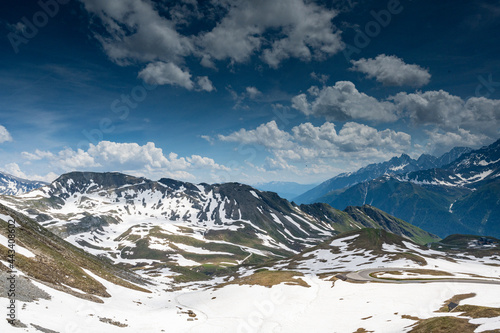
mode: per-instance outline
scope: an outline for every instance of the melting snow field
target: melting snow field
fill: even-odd
[[[207,287],[223,283],[222,278],[216,278],[203,286],[194,284],[173,292],[169,281],[158,279],[156,285],[148,287],[153,293],[145,293],[120,287],[98,277],[90,272],[86,272],[105,286],[111,298],[102,298],[102,304],[81,299],[35,282],[37,286],[52,296],[51,300],[41,300],[29,303],[17,302],[17,318],[28,327],[15,329],[16,332],[39,332],[34,325],[57,332],[85,333],[92,332],[180,332],[198,333],[213,332],[260,333],[327,332],[350,333],[362,328],[368,331],[388,333],[409,332],[416,320],[402,318],[409,316],[424,319],[440,316],[461,316],[460,312],[436,313],[452,296],[460,294],[476,293],[474,297],[460,303],[500,308],[500,284],[489,284],[453,282],[401,284],[385,283],[352,283],[339,280],[333,282],[328,279],[337,272],[382,267],[400,267],[441,270],[451,273],[456,278],[472,278],[469,274],[478,274],[491,281],[500,275],[497,257],[457,259],[453,261],[429,257],[439,252],[419,248],[408,242],[404,242],[404,246],[426,256],[427,265],[421,266],[405,259],[389,260],[386,255],[377,257],[365,250],[349,250],[348,246],[358,235],[335,239],[330,245],[339,248],[339,252],[333,253],[328,249],[316,249],[297,261],[295,270],[305,274],[301,278],[309,287],[281,283],[270,288],[257,285],[227,285],[221,288]],[[470,322],[480,325],[474,332],[500,329],[500,317],[475,319]],[[398,246],[383,243],[382,249],[390,253],[404,250]],[[5,321],[0,321],[0,332],[10,332],[14,329]],[[239,268],[240,276],[250,276],[255,270]],[[274,265],[274,269],[284,268],[290,261],[285,260]],[[397,278],[414,278],[413,274],[404,273]],[[330,271],[322,280],[317,274],[325,271]],[[424,273],[417,277],[435,278]],[[179,261],[189,261],[179,255]],[[8,301],[3,297],[0,302]]]
[[[104,300],[103,304],[86,301],[52,289],[39,283],[34,283],[52,296],[52,300],[42,300],[29,303],[18,302],[18,319],[30,327],[14,329],[18,332],[38,332],[31,324],[59,332],[192,332],[239,332],[243,333],[258,332],[354,332],[360,328],[377,332],[407,332],[414,320],[402,319],[403,314],[424,319],[441,315],[460,316],[458,312],[442,314],[433,313],[448,299],[455,295],[474,292],[477,296],[467,300],[466,304],[499,307],[500,285],[486,285],[463,283],[440,283],[403,285],[371,283],[359,284],[337,281],[333,284],[313,276],[307,276],[303,278],[311,287],[292,286],[282,284],[272,287],[231,285],[218,289],[209,289],[194,291],[165,292],[158,286],[151,295],[117,286],[88,273],[105,285],[112,297]],[[481,332],[493,328],[500,329],[500,317],[473,321],[482,325],[475,332]],[[0,332],[13,332],[13,328],[4,319],[0,324]],[[189,316],[189,310],[196,314],[194,318]]]
[[[195,185],[196,189],[188,191],[183,187],[176,189],[161,183],[155,183],[157,187],[141,183],[109,189],[99,185],[91,179],[80,191],[73,192],[71,187],[75,183],[71,178],[53,187],[46,187],[30,192],[18,197],[0,198],[0,203],[23,211],[32,218],[37,219],[39,212],[45,213],[42,225],[63,236],[67,241],[95,255],[102,255],[117,263],[123,263],[134,254],[137,238],[144,239],[150,249],[166,252],[164,257],[156,257],[154,261],[174,263],[181,266],[195,266],[201,264],[195,260],[189,260],[184,257],[166,254],[180,250],[185,254],[234,256],[232,252],[215,251],[205,248],[202,244],[227,244],[232,250],[236,247],[249,254],[254,253],[259,256],[267,256],[269,251],[297,253],[296,243],[307,245],[315,244],[320,239],[332,236],[332,227],[325,223],[320,223],[297,208],[293,208],[290,216],[267,208],[265,203],[255,205],[263,219],[244,217],[246,200],[262,199],[262,191],[246,189],[249,195],[236,199],[223,196],[208,185]],[[258,249],[247,245],[243,242],[210,238],[205,237],[208,231],[224,233],[236,232],[246,228],[254,231],[256,236],[267,249]],[[261,222],[269,218],[277,224],[276,230],[282,237],[277,238],[264,227],[268,224]],[[57,205],[42,203],[38,206],[40,198],[51,198],[52,190],[60,194]],[[74,228],[79,222],[84,222],[85,228]],[[184,236],[179,240],[174,242],[171,238],[180,235]],[[35,205],[40,211],[35,212],[29,208]],[[232,265],[238,262],[236,258],[227,262]],[[144,185],[147,189],[142,189],[139,185]]]
[[[480,279],[490,283],[500,280],[499,255],[479,259],[468,255],[457,255],[444,259],[441,252],[422,248],[404,240],[400,245],[382,244],[380,252],[351,246],[359,234],[333,240],[328,248],[316,248],[299,256],[275,262],[269,270],[291,270],[304,275],[300,277],[309,287],[281,283],[270,288],[257,285],[228,285],[218,288],[213,287],[224,282],[222,276],[197,284],[174,285],[172,276],[177,273],[166,267],[154,271],[156,285],[147,287],[153,293],[145,293],[120,287],[87,272],[106,287],[111,298],[102,298],[103,303],[96,303],[73,296],[36,282],[36,286],[51,295],[51,299],[31,302],[17,302],[17,319],[28,327],[15,329],[5,320],[0,320],[0,332],[40,332],[40,327],[46,332],[74,333],[101,332],[199,332],[264,333],[325,332],[351,333],[360,330],[388,333],[408,332],[416,321],[402,316],[424,319],[439,316],[460,316],[460,312],[435,313],[448,299],[459,294],[477,294],[461,303],[500,308],[500,284],[489,284],[454,282],[398,284],[392,283],[353,283],[340,280],[333,282],[328,279],[339,273],[381,268],[428,269],[449,272],[453,278]],[[48,212],[65,214],[78,213],[74,218],[94,208],[94,214],[125,210],[118,213],[121,223],[103,226],[101,232],[73,234],[66,239],[77,246],[82,240],[120,255],[115,262],[154,264],[155,260],[121,258],[121,253],[128,251],[136,245],[131,239],[149,237],[149,248],[166,251],[178,250],[199,255],[219,254],[231,257],[233,253],[211,250],[158,237],[151,233],[154,227],[166,235],[177,235],[181,226],[188,226],[194,230],[189,235],[192,239],[208,243],[204,238],[203,230],[240,230],[242,224],[234,224],[220,211],[218,194],[207,193],[203,211],[220,212],[221,223],[216,224],[214,220],[203,221],[201,226],[195,217],[198,213],[185,198],[174,198],[164,207],[155,206],[160,198],[160,193],[151,192],[135,198],[137,205],[119,205],[115,196],[105,197],[94,195],[90,201],[70,196],[62,209]],[[307,227],[327,236],[328,228],[322,229],[297,215],[280,217],[271,212],[271,217],[278,227],[294,226],[279,233],[290,242],[309,240]],[[275,243],[266,231],[249,221],[242,221],[258,231],[257,236],[267,246],[297,252],[280,243]],[[475,319],[470,322],[480,325],[475,332],[500,329],[500,317]],[[168,257],[181,266],[196,266],[200,264],[178,253]],[[261,250],[237,245],[249,255],[237,263],[243,263],[254,253],[266,256]],[[408,251],[425,258],[424,264],[405,256],[395,256]],[[251,276],[255,269],[239,267],[240,279]],[[16,251],[27,257],[33,257],[34,253],[19,245]],[[171,220],[167,213],[186,217],[187,221]],[[403,272],[398,278],[415,278],[414,274]],[[0,297],[0,307],[6,309],[8,299]],[[101,255],[104,250],[89,248],[88,252]],[[44,222],[64,224],[69,221],[56,219]],[[423,272],[417,278],[436,278]],[[210,240],[211,243],[232,244],[221,240]],[[129,232],[131,238],[115,239]],[[0,243],[5,243],[7,239],[0,235]],[[385,277],[392,277],[395,273],[386,272]],[[252,196],[259,197],[253,190]]]

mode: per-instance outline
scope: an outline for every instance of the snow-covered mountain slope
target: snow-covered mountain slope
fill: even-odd
[[[349,206],[343,211],[337,210],[326,204],[320,203],[304,205],[299,206],[303,211],[314,216],[322,216],[323,219],[333,225],[337,231],[344,232],[366,228],[381,229],[404,237],[420,244],[425,244],[432,243],[438,240],[438,237],[413,225],[388,214],[387,213],[369,205],[357,206]]]
[[[20,271],[25,277],[29,277],[56,289],[85,299],[96,300],[100,297],[109,297],[105,287],[97,280],[87,274],[86,269],[101,278],[122,286],[145,292],[144,285],[140,286],[145,280],[134,274],[114,266],[87,253],[63,240],[26,216],[0,204],[0,273],[6,274],[10,271]],[[37,293],[43,298],[45,294],[40,292],[37,288],[31,285],[32,295],[24,289],[23,294],[19,289],[18,297],[31,299]],[[2,283],[0,289],[7,285]],[[3,281],[5,276],[1,275]]]
[[[412,224],[443,237],[454,233],[477,234],[488,236],[500,237],[500,140],[491,145],[465,154],[453,162],[440,168],[418,171],[397,175],[385,175],[376,179],[358,184],[345,189],[334,191],[322,197],[320,201],[328,204],[338,209],[343,209],[347,206],[369,204],[385,211]]]
[[[184,266],[191,266],[222,262],[232,265],[270,256],[282,256],[299,251],[305,246],[314,244],[320,239],[331,236],[334,228],[315,220],[272,193],[260,192],[242,184],[209,185],[205,184],[196,185],[163,178],[157,182],[116,173],[72,173],[62,176],[50,185],[16,198],[6,199],[67,240],[95,254],[104,255],[117,262],[124,261],[130,263],[172,262]]]
[[[416,161],[405,153],[398,157],[394,157],[388,161],[380,163],[374,163],[360,169],[355,172],[347,173],[343,173],[332,178],[322,183],[316,187],[302,194],[293,200],[299,203],[306,203],[321,202],[321,198],[331,192],[352,186],[363,182],[372,180],[384,175],[392,175],[405,174],[411,172],[435,168],[439,168],[452,162],[464,154],[469,153],[472,149],[464,147],[457,147],[438,158],[434,156],[426,154],[421,155]]]
[[[431,249],[417,244],[409,240],[380,229],[367,228],[342,234],[328,241],[309,249],[305,250],[298,255],[276,262],[269,266],[270,269],[284,269],[297,271],[303,273],[327,274],[334,275],[343,272],[353,272],[361,270],[384,268],[404,268],[423,271],[428,270],[442,271],[441,277],[456,278],[473,278],[477,275],[483,278],[495,280],[500,283],[500,270],[498,264],[500,264],[500,245],[496,239],[491,245],[479,245],[475,238],[471,238],[471,247],[461,246],[459,250],[456,244],[453,251],[448,242],[442,244],[434,243]],[[453,239],[455,239],[460,235],[456,235]]]
[[[37,181],[32,181],[15,177],[4,172],[0,172],[0,195],[17,195],[28,192],[35,189],[39,188],[47,184],[43,182]]]
[[[147,293],[139,289],[126,288],[117,281],[104,279],[96,271],[86,267],[80,271],[66,273],[68,281],[75,273],[98,283],[102,293],[91,298],[81,298],[82,286],[71,284],[72,288],[61,289],[53,284],[42,284],[25,265],[18,271],[26,276],[18,278],[17,291],[20,296],[37,289],[36,297],[16,300],[17,328],[13,328],[6,320],[0,321],[0,331],[40,332],[206,332],[302,332],[312,330],[319,332],[407,332],[447,315],[446,324],[451,325],[465,321],[471,328],[455,331],[466,333],[500,329],[498,297],[500,293],[500,256],[497,248],[474,249],[474,252],[454,253],[452,258],[444,251],[422,247],[406,239],[380,230],[364,229],[335,237],[292,257],[256,266],[244,265],[225,275],[212,276],[210,280],[175,284],[175,288],[167,281],[169,272],[156,269],[156,276],[148,275]],[[61,240],[56,245],[48,240],[53,254],[63,254],[72,246]],[[40,243],[34,244],[26,240],[21,246],[41,257]],[[459,303],[459,308],[450,313],[441,308],[452,300]],[[380,279],[377,283],[358,281],[367,272]],[[28,224],[21,222],[24,229],[41,228],[34,223]],[[0,301],[7,301],[0,284]],[[0,213],[13,215],[11,211],[5,209]],[[47,237],[56,238],[45,231]],[[136,271],[145,275],[146,270]]]
[[[363,217],[335,210],[330,207],[300,206],[293,205],[272,192],[263,192],[246,185],[235,183],[209,185],[185,183],[170,179],[162,179],[158,182],[117,173],[89,173],[75,172],[61,176],[51,184],[34,191],[16,197],[4,196],[0,201],[6,205],[23,212],[63,238],[93,254],[104,256],[117,263],[140,267],[169,267],[176,270],[178,266],[201,267],[202,271],[210,267],[225,267],[248,263],[262,262],[271,258],[286,257],[318,243],[343,231],[359,229],[367,226],[389,230],[424,243],[432,241],[437,238],[400,220],[388,225],[383,218],[360,213]]]
[[[473,151],[473,149],[468,147],[456,147],[439,157],[434,163],[435,165],[434,167],[440,168],[445,166],[455,161],[460,158],[460,157]]]
[[[404,181],[410,181],[417,184],[424,184],[450,186],[468,187],[474,189],[486,183],[497,180],[500,175],[500,139],[489,146],[464,154],[459,158],[441,168],[437,168],[421,171],[413,172],[402,175],[398,178]]]

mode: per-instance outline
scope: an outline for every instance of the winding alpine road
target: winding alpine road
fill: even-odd
[[[455,278],[439,278],[439,277],[431,279],[389,279],[375,278],[369,275],[376,272],[404,271],[412,269],[404,268],[372,268],[346,274],[347,279],[351,281],[362,282],[371,282],[394,283],[404,284],[407,283],[423,283],[446,282],[475,283],[482,284],[496,284],[500,285],[500,280],[477,279]]]

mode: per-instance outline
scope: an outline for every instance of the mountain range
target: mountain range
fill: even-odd
[[[69,323],[84,323],[87,331],[127,332],[172,330],[179,332],[219,330],[222,324],[226,331],[258,332],[262,328],[253,326],[250,315],[266,319],[263,325],[278,323],[286,332],[307,331],[313,324],[317,331],[349,331],[409,331],[410,324],[416,331],[432,331],[436,321],[443,321],[441,306],[465,297],[474,298],[473,304],[460,305],[460,318],[446,317],[445,322],[454,331],[467,332],[456,327],[465,323],[474,328],[485,322],[492,327],[490,317],[500,312],[495,294],[500,289],[498,239],[475,236],[455,235],[443,239],[368,204],[345,207],[342,211],[325,203],[295,204],[272,192],[261,191],[250,186],[237,183],[213,184],[196,184],[165,178],[158,181],[117,173],[72,172],[61,176],[52,183],[23,194],[0,196],[0,279],[11,278],[6,267],[9,261],[7,221],[14,220],[16,241],[15,267],[20,272],[16,279],[16,298],[20,317],[12,322],[0,321],[0,330],[7,331],[19,326],[28,332],[67,332]],[[465,191],[490,184],[496,175],[491,147],[464,155],[438,172],[426,172],[426,179],[415,172],[383,177],[418,186],[434,188],[444,186]],[[346,310],[336,316],[333,324],[331,307]],[[2,283],[0,287],[0,299],[8,297]],[[425,306],[429,308],[429,314],[415,311]],[[307,322],[293,320],[305,317]]]
[[[500,160],[500,140],[488,146],[475,150],[460,149],[452,151],[446,161],[452,161],[439,167],[403,172],[389,172],[385,168],[383,175],[355,183],[341,188],[335,187],[327,193],[317,192],[321,195],[310,201],[329,203],[333,207],[341,209],[353,205],[369,204],[442,237],[455,233],[478,234],[500,237]],[[368,173],[362,169],[353,175],[363,177]],[[393,165],[396,159],[392,159],[384,166]],[[340,177],[330,183],[338,184],[340,179],[346,178]],[[385,164],[380,164],[371,166],[372,170]]]
[[[174,271],[186,266],[225,267],[266,261],[270,258],[281,258],[290,256],[342,232],[369,227],[383,229],[423,244],[439,240],[436,236],[370,206],[348,207],[342,212],[325,204],[295,205],[271,192],[260,191],[247,185],[236,183],[214,184],[194,184],[165,178],[156,181],[115,173],[72,172],[61,176],[50,184],[20,196],[5,196],[0,199],[1,203],[25,214],[62,238],[92,254],[104,257],[115,263],[140,267],[151,265],[160,265]]]
[[[462,147],[456,147],[444,154],[439,158],[428,154],[423,154],[417,159],[412,159],[408,154],[402,154],[401,156],[392,158],[388,161],[380,163],[374,163],[360,169],[355,172],[346,173],[342,173],[322,183],[308,191],[294,198],[293,201],[300,203],[311,203],[316,202],[322,197],[333,191],[353,186],[357,184],[377,178],[387,174],[396,175],[416,171],[442,167],[450,163],[458,158],[465,153],[472,151],[472,148]]]
[[[39,181],[33,181],[20,178],[16,177],[4,172],[0,172],[0,194],[7,195],[16,195],[31,191],[42,186],[46,185],[47,183]]]
[[[355,172],[340,174],[307,191],[290,202],[281,197],[280,193],[290,198],[296,193],[312,186],[289,182],[274,182],[255,185],[261,189],[238,183],[216,184],[192,184],[164,178],[157,182],[116,173],[94,173],[76,172],[64,175],[51,184],[20,179],[6,174],[0,174],[3,194],[16,195],[5,200],[45,224],[63,237],[74,237],[72,241],[96,246],[93,236],[76,238],[77,233],[91,225],[93,229],[116,224],[123,220],[124,214],[166,217],[169,221],[184,220],[195,233],[202,233],[197,228],[210,228],[203,236],[230,239],[243,230],[263,241],[265,250],[278,255],[283,251],[298,251],[319,238],[352,228],[353,223],[344,221],[340,212],[352,211],[349,207],[371,206],[440,237],[458,233],[500,236],[498,167],[500,159],[499,140],[490,146],[475,150],[459,146],[439,157],[423,154],[416,160],[405,154],[382,163],[371,164]],[[100,207],[103,199],[114,202],[115,210]],[[58,210],[69,210],[78,216],[60,214]],[[325,203],[332,207],[313,205],[312,203]],[[30,194],[20,194],[38,188]]]

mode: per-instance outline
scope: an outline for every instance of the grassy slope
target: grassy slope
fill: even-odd
[[[13,217],[20,226],[16,228],[16,243],[35,253],[36,257],[28,258],[16,253],[15,266],[29,276],[44,282],[62,287],[63,284],[83,291],[92,295],[108,297],[105,287],[97,281],[86,274],[82,268],[88,269],[95,274],[111,282],[129,288],[149,292],[145,289],[136,286],[125,279],[131,279],[139,283],[139,278],[129,272],[118,269],[112,265],[70,244],[52,233],[27,217],[0,204],[0,213]],[[7,261],[7,249],[3,244],[0,248],[0,259]],[[7,235],[7,222],[0,220],[0,233]]]
[[[425,244],[437,241],[440,238],[421,229],[413,225],[395,217],[377,208],[367,205],[360,207],[349,206],[343,212],[323,203],[314,203],[316,204],[302,205],[299,207],[305,212],[320,219],[325,217],[330,220],[330,224],[333,229],[340,233],[367,228],[383,229],[396,234],[407,237],[415,242],[419,244]]]
[[[491,256],[500,254],[500,240],[496,238],[490,237],[486,237],[492,240],[496,243],[496,247],[485,247],[471,248],[468,246],[469,242],[479,240],[482,236],[471,235],[467,235],[455,234],[449,236],[437,243],[433,243],[431,247],[436,250],[444,250],[450,253],[467,253],[479,257]]]
[[[340,233],[346,232],[358,229],[364,226],[355,220],[345,212],[334,208],[327,204],[323,203],[313,203],[315,204],[300,205],[300,209],[308,214],[309,214],[318,218],[321,218],[325,217],[333,221],[330,225],[336,231]]]
[[[310,255],[310,253],[320,249],[326,249],[339,254],[339,249],[330,245],[333,240],[356,235],[359,236],[350,241],[349,250],[355,250],[364,249],[370,251],[374,255],[386,255],[392,260],[396,260],[401,258],[411,260],[421,265],[425,265],[427,263],[425,259],[419,255],[410,252],[390,253],[383,251],[382,246],[384,244],[393,244],[398,245],[404,248],[404,244],[403,241],[409,241],[399,236],[381,229],[366,228],[359,230],[346,232],[336,236],[329,240],[308,249],[290,258],[290,265],[287,266],[287,269],[294,269],[300,261],[307,259]],[[272,266],[272,262],[269,262],[258,267],[268,267]]]
[[[421,229],[413,225],[395,217],[377,208],[367,205],[360,207],[347,207],[346,210],[356,221],[362,222],[364,226],[371,227],[377,229],[381,228],[392,233],[398,234],[409,238],[418,244],[425,245],[423,244],[432,243],[438,241],[440,238]]]
[[[462,223],[465,223],[475,230],[474,234],[479,234],[487,236],[492,235],[500,235],[500,180],[496,181],[482,186],[464,198],[457,201],[453,206],[453,212],[458,216]]]
[[[433,186],[423,186],[407,182],[400,182],[393,179],[378,179],[367,183],[359,184],[347,189],[332,192],[317,200],[329,204],[338,209],[343,209],[348,206],[360,206],[367,203],[423,229],[442,237],[456,232],[468,233],[473,231],[466,223],[462,223],[456,215],[449,212],[450,205],[456,200],[470,193],[469,189],[453,188],[445,188]]]

